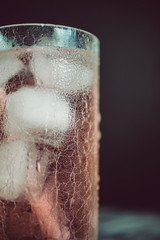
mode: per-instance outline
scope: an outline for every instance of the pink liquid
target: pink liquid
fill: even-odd
[[[90,85],[82,89],[67,92],[57,89],[57,90],[65,99],[69,104],[74,114],[74,124],[66,132],[61,144],[55,146],[52,141],[43,141],[35,139],[32,143],[37,152],[38,159],[34,159],[37,173],[38,171],[38,161],[42,162],[46,162],[46,169],[43,181],[38,180],[36,184],[27,186],[17,199],[11,200],[4,199],[0,195],[0,240],[27,240],[31,239],[44,240],[97,240],[98,218],[98,133],[98,89],[96,75],[96,71],[93,67],[92,62],[93,79],[91,79]],[[31,86],[35,87],[37,84],[34,77],[34,72],[31,72],[28,66],[32,58],[32,50],[29,50],[29,54],[20,49],[20,58],[25,67],[17,74],[10,78],[2,88],[6,94],[6,99],[9,94],[17,91],[24,86]],[[78,62],[82,61],[82,55],[84,62],[90,58],[89,53],[81,50],[75,53],[70,52],[70,59],[75,60],[75,56],[79,55]],[[3,130],[3,125],[5,121],[2,113],[1,128],[1,142],[5,142],[8,137]],[[5,113],[5,101],[1,101],[1,105]]]

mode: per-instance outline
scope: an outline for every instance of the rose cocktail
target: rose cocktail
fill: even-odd
[[[98,121],[99,117],[98,100],[98,41],[96,37],[83,31],[62,26],[34,24],[14,25],[0,28],[0,157],[0,240],[27,240],[31,239],[44,240],[97,240],[98,196],[98,144],[99,134]]]

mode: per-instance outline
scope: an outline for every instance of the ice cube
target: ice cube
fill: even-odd
[[[8,200],[13,200],[17,198],[24,189],[25,185],[27,169],[27,149],[24,142],[23,142],[19,140],[15,141],[9,141],[5,143],[3,143],[0,147],[0,198]]]
[[[48,175],[46,172],[49,159],[48,161],[48,156],[47,151],[38,151],[35,146],[34,144],[30,144],[28,145],[30,150],[28,154],[28,162],[27,181],[27,186],[26,190],[28,193],[28,197],[30,196],[31,199],[37,197],[38,199],[41,194],[44,186],[44,183]]]
[[[54,50],[46,52],[48,50],[42,50],[42,52],[36,52],[34,53],[31,61],[30,62],[30,68],[36,79],[38,85],[47,87],[54,88],[61,90],[64,92],[67,92],[81,90],[86,88],[91,84],[92,76],[92,70],[88,67],[87,67],[78,60],[74,55],[73,59],[68,52],[68,55],[61,53],[58,55],[55,51],[59,52],[57,51],[59,50]]]
[[[6,37],[1,34],[3,33],[0,33],[0,50],[3,50],[11,48],[12,44],[12,43],[7,41],[5,38]]]
[[[43,139],[43,135],[50,136],[53,134],[57,135],[65,132],[69,127],[71,119],[70,112],[70,107],[67,101],[53,89],[47,89],[28,87],[22,87],[22,88],[8,96],[6,104],[6,123],[5,130],[9,136],[16,136],[18,135],[22,137],[23,133],[24,134],[32,135],[34,137],[35,133],[40,135]]]
[[[3,86],[8,80],[19,72],[24,66],[21,60],[18,59],[18,53],[12,50],[10,51],[4,51],[0,53],[0,86]]]
[[[7,96],[3,88],[0,87],[0,118],[3,118],[3,114],[6,102],[7,98]]]

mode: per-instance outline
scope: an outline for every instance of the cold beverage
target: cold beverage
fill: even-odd
[[[0,153],[0,240],[66,240],[97,240],[98,218],[98,145],[99,134],[98,121],[99,117],[98,106],[98,57],[87,50],[53,47],[31,46],[33,47],[18,48],[14,47],[8,50],[0,50]]]

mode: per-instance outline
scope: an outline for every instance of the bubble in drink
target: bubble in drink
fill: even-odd
[[[98,200],[97,196],[98,184],[98,117],[97,70],[97,60],[95,56],[84,50],[76,50],[38,47],[36,48],[31,48],[7,51],[0,54],[3,64],[5,63],[6,56],[17,56],[15,61],[24,66],[18,69],[15,63],[15,72],[11,74],[1,83],[0,99],[0,103],[3,107],[0,124],[2,131],[0,150],[0,165],[2,173],[0,177],[0,231],[3,240],[18,240],[27,239],[50,240],[97,240],[97,212]]]

